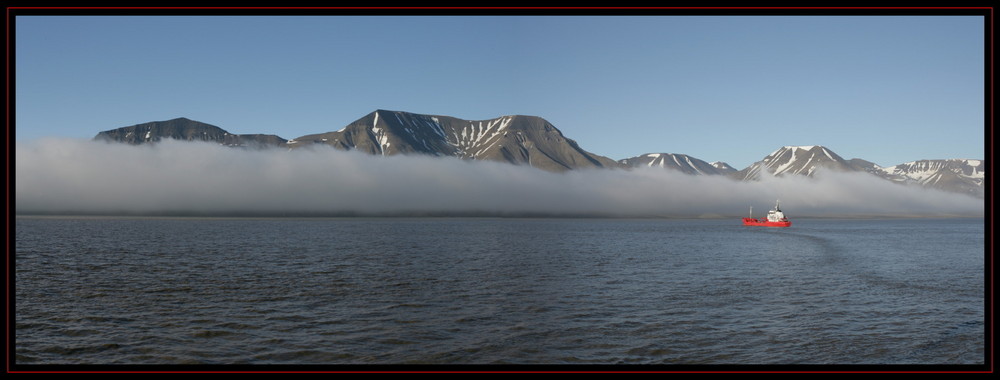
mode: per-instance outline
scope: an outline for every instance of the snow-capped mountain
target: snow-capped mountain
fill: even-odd
[[[776,176],[793,175],[813,176],[819,168],[845,172],[865,172],[887,180],[903,184],[911,184],[948,191],[964,193],[980,197],[984,196],[985,168],[983,160],[969,159],[921,160],[888,167],[881,167],[869,161],[857,158],[846,160],[823,146],[784,146],[763,159],[736,173],[735,178],[742,180],[756,180],[764,170]]]
[[[773,152],[760,161],[756,162],[750,166],[734,174],[739,180],[755,180],[765,171],[775,176],[796,175],[812,176],[820,168],[841,171],[854,171],[858,169],[841,157],[825,147],[816,145],[817,146],[784,146]]]
[[[177,118],[172,120],[150,122],[101,132],[95,136],[95,140],[119,142],[135,145],[155,142],[167,139],[214,142],[221,145],[237,147],[266,147],[281,146],[285,144],[286,140],[275,135],[257,134],[232,134],[216,126],[184,118]]]
[[[847,160],[823,146],[784,146],[755,163],[739,171],[722,162],[710,163],[684,154],[652,153],[616,161],[586,151],[541,117],[516,115],[484,120],[465,120],[447,116],[427,115],[396,111],[376,110],[337,131],[308,135],[290,140],[268,134],[232,134],[216,126],[184,118],[144,123],[100,132],[94,139],[132,144],[146,144],[168,139],[215,142],[220,145],[238,147],[280,147],[288,149],[321,146],[330,146],[338,149],[363,151],[375,155],[422,154],[476,160],[490,160],[530,166],[551,171],[562,171],[584,168],[616,168],[657,167],[693,175],[725,175],[743,181],[757,180],[765,172],[775,176],[805,175],[813,176],[823,170],[863,172],[898,183],[916,185],[984,197],[985,161],[972,159],[922,160],[886,167],[858,158]]]
[[[396,111],[377,110],[337,131],[303,136],[288,141],[288,147],[297,148],[321,144],[347,150],[358,150],[377,155],[420,154],[457,157],[464,159],[498,161],[530,166],[552,171],[563,171],[572,169],[620,167],[615,161],[586,151],[579,147],[575,141],[567,138],[549,122],[539,117],[518,115],[501,117],[487,120],[465,120],[447,116],[427,115]]]
[[[729,163],[718,161],[716,161],[709,164],[726,174],[730,174],[734,172],[735,172],[739,171],[728,164]]]
[[[966,193],[978,196],[984,196],[985,168],[985,161],[976,159],[939,159],[935,160],[920,160],[882,168],[885,177],[897,182],[912,184],[917,184],[927,187]]]
[[[727,164],[722,162],[708,163],[702,160],[683,154],[661,153],[651,153],[635,157],[619,160],[619,163],[626,167],[634,168],[637,167],[656,167],[677,170],[686,174],[699,175],[714,175],[727,174],[736,171]]]

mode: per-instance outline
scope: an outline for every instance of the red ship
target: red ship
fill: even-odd
[[[752,217],[752,206],[751,209],[751,215],[747,218],[743,218],[743,225],[748,226],[780,227],[790,227],[791,223],[785,216],[780,209],[777,201],[774,209],[769,211],[766,218],[757,219]]]

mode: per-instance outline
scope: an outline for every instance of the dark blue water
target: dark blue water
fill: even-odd
[[[95,218],[19,217],[16,221],[15,363],[20,364],[743,364],[984,364],[984,223],[983,219],[797,220],[792,228],[741,227],[738,220],[491,219],[464,218],[353,219]]]

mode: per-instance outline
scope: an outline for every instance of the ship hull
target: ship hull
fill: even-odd
[[[759,219],[751,218],[743,218],[743,226],[751,226],[774,227],[791,227],[791,221],[785,221],[773,222]]]

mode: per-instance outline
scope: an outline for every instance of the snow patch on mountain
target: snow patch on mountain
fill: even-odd
[[[817,145],[807,146],[783,146],[749,167],[739,172],[738,177],[742,180],[755,180],[764,172],[776,176],[796,175],[813,176],[820,169],[825,169],[839,171],[853,171],[851,165],[842,158],[825,147]]]
[[[663,153],[649,153],[634,157],[621,160],[618,162],[626,167],[635,168],[639,167],[654,168],[661,168],[680,171],[680,172],[693,175],[718,175],[728,173],[727,166],[723,162],[721,165],[711,164],[704,161],[685,154]]]

